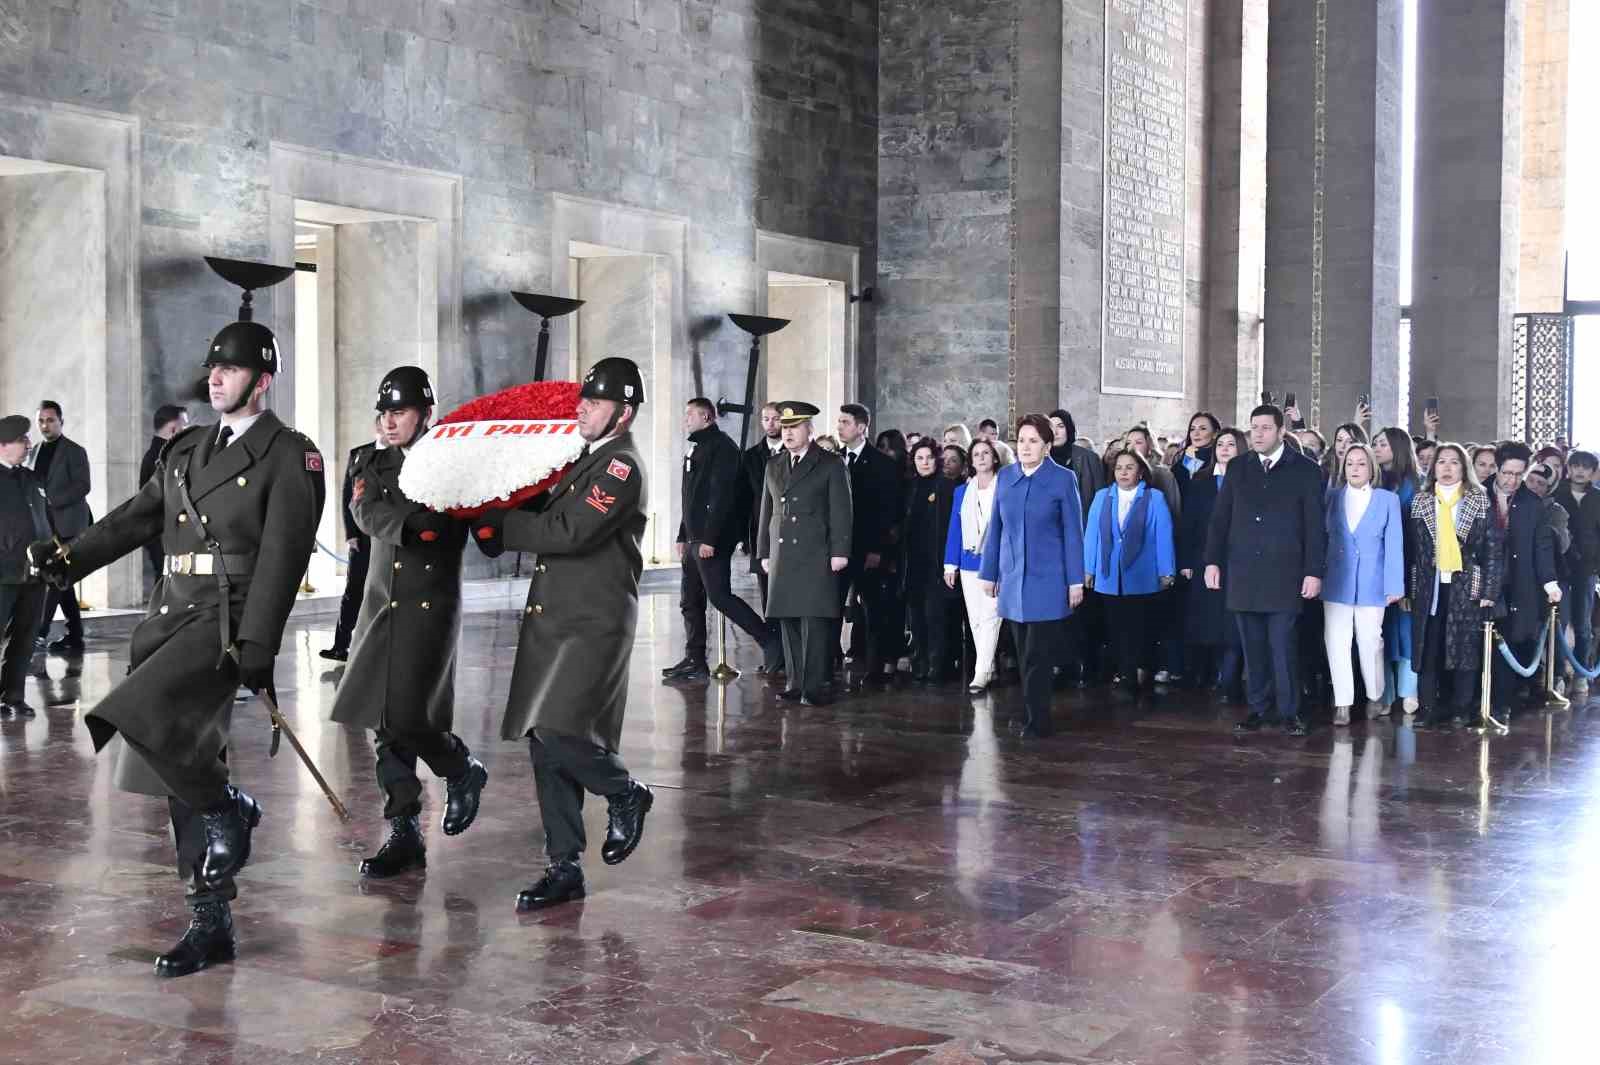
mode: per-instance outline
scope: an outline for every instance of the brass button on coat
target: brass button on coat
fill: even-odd
[[[397,571],[402,569],[402,563],[398,560],[393,563],[393,569]]]
[[[543,610],[542,604],[536,604],[534,607],[534,612],[542,616]]]
[[[246,477],[241,476],[237,478],[236,483],[240,487],[246,487],[248,482]]]
[[[423,610],[427,610],[430,609],[430,602],[425,600],[421,601],[420,605]]]
[[[159,614],[165,615],[169,613],[169,606],[163,605],[159,610]]]

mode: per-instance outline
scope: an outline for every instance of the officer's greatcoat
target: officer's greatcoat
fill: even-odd
[[[521,739],[533,728],[585,739],[612,752],[618,749],[623,725],[630,659],[636,626],[647,498],[642,461],[628,432],[600,443],[578,460],[552,489],[542,511],[517,510],[506,516],[501,537],[505,549],[533,552],[536,556],[502,730],[503,739]]]
[[[310,439],[287,427],[269,410],[229,446],[211,455],[218,426],[195,426],[173,437],[161,455],[155,473],[140,491],[71,543],[68,574],[73,582],[160,536],[168,563],[182,569],[201,569],[195,554],[212,557],[206,541],[215,540],[228,570],[227,603],[214,573],[174,572],[159,581],[145,618],[132,633],[129,675],[84,716],[97,752],[120,731],[174,764],[197,765],[216,759],[227,743],[228,721],[238,686],[237,665],[224,655],[220,616],[227,611],[230,642],[249,640],[276,651],[312,550],[325,495],[322,457]],[[179,481],[184,480],[199,522],[192,520],[180,500]],[[119,765],[120,786],[134,787]]]
[[[362,497],[350,505],[358,529],[371,537],[369,569],[349,663],[342,677],[332,713],[333,721],[401,733],[450,731],[453,727],[454,672],[460,623],[462,554],[468,524],[452,521],[449,532],[433,543],[407,542],[404,521],[426,508],[405,497],[398,484],[406,453],[398,447],[366,452],[351,472],[352,483],[364,483]]]
[[[766,614],[768,618],[840,617],[839,576],[830,570],[831,557],[849,557],[852,539],[852,507],[849,478],[843,460],[812,443],[798,465],[792,465],[788,451],[782,451],[768,463],[761,508],[757,557],[771,560]]]

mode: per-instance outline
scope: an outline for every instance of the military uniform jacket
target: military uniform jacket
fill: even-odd
[[[20,466],[7,469],[0,466],[0,504],[17,509],[0,522],[0,584],[11,585],[25,584],[38,579],[31,574],[27,550],[32,542],[49,539],[51,535],[44,487],[33,470]]]
[[[840,617],[839,577],[830,570],[831,557],[849,557],[852,545],[852,503],[849,480],[843,460],[812,443],[799,463],[792,466],[788,451],[780,452],[767,466],[762,502],[757,556],[770,561],[767,617]]]
[[[227,448],[211,453],[218,426],[195,426],[172,438],[158,463],[156,473],[135,495],[82,534],[70,545],[69,576],[73,582],[159,537],[168,557],[208,552],[203,536],[212,538],[233,562],[226,604],[215,575],[168,574],[158,584],[145,618],[132,633],[129,675],[84,717],[98,752],[119,731],[174,763],[194,764],[216,759],[227,742],[227,723],[238,684],[237,666],[223,654],[219,617],[228,611],[232,641],[250,640],[276,651],[312,550],[325,495],[322,457],[312,442],[267,411]],[[185,513],[176,484],[182,475],[202,522],[203,535]]]
[[[349,474],[350,481],[364,483],[362,497],[349,505],[358,530],[370,537],[370,562],[349,662],[342,677],[332,711],[333,721],[402,733],[451,731],[453,724],[454,673],[461,612],[461,568],[468,523],[453,521],[449,532],[433,543],[407,542],[404,521],[426,508],[403,495],[398,484],[406,453],[401,448],[361,451]]]
[[[629,432],[601,442],[577,460],[551,490],[542,511],[516,510],[505,517],[501,538],[504,549],[531,552],[536,555],[502,730],[503,739],[518,740],[535,728],[584,739],[607,750],[618,751],[625,712],[629,666],[636,626],[647,498],[642,462]]]

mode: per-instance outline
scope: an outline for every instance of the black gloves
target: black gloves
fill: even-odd
[[[455,520],[448,516],[424,509],[413,512],[403,522],[403,534],[407,544],[432,544],[444,539],[450,532]]]
[[[31,544],[28,549],[29,558],[33,567],[45,582],[59,589],[65,589],[70,584],[68,562],[65,553],[59,550],[56,540],[41,540]]]
[[[274,652],[265,646],[253,641],[239,640],[236,644],[238,655],[239,683],[254,692],[271,687],[273,682]]]

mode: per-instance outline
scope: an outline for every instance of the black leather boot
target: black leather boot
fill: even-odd
[[[609,865],[619,864],[631,854],[642,839],[645,817],[653,805],[653,794],[648,787],[633,781],[628,792],[609,800],[607,836],[602,848],[602,860]]]
[[[486,769],[478,759],[468,755],[468,769],[458,776],[447,779],[445,811],[442,816],[441,828],[445,835],[452,836],[462,833],[472,824],[478,814],[481,793],[487,782],[488,777]]]
[[[576,860],[567,859],[550,863],[541,879],[518,894],[517,911],[526,912],[584,898],[587,892],[582,868]]]
[[[206,842],[199,869],[200,878],[208,886],[214,888],[243,868],[249,858],[252,832],[261,820],[261,807],[249,795],[230,785],[226,788],[230,800],[228,805],[218,810],[204,812],[200,815]]]
[[[231,962],[235,959],[236,949],[230,908],[227,901],[201,902],[195,906],[190,926],[172,950],[158,956],[155,963],[155,974],[160,977],[177,977],[191,974],[214,964]]]
[[[382,879],[395,876],[414,868],[423,868],[426,863],[426,852],[417,815],[390,818],[390,833],[375,855],[362,860],[359,867],[360,875],[370,879]]]

